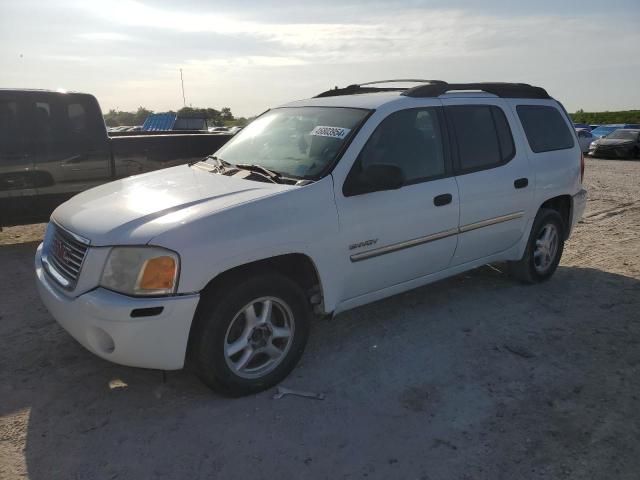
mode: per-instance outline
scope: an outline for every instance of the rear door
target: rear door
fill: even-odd
[[[25,114],[26,109],[24,100],[22,95],[16,95],[9,92],[0,92],[0,226],[5,225],[19,224],[27,221],[34,216],[34,205],[37,192],[35,187],[38,179],[35,178],[33,156],[26,143],[25,132],[26,123]]]
[[[458,245],[451,265],[459,265],[504,251],[518,242],[525,230],[527,222],[527,211],[532,201],[533,183],[531,168],[526,153],[517,148],[514,138],[516,131],[512,114],[502,99],[492,97],[462,98],[443,98],[444,108],[453,144],[456,179],[460,194],[460,225]]]

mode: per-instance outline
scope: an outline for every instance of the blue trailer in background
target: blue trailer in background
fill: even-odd
[[[152,114],[147,117],[142,127],[142,131],[183,131],[188,130],[192,131],[199,130],[207,131],[207,123],[205,118],[186,118],[178,117],[177,114],[165,113],[160,114]]]

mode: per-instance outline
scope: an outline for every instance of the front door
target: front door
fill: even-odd
[[[458,188],[451,172],[445,125],[442,109],[436,106],[396,111],[387,116],[374,130],[355,161],[344,185],[336,185],[336,200],[346,261],[343,300],[370,293],[444,269],[449,265],[456,246],[459,211]],[[391,190],[360,193],[352,187],[367,167],[373,164],[398,166],[402,171],[405,181],[402,187]]]

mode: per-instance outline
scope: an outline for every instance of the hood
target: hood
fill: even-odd
[[[176,226],[209,214],[264,197],[280,193],[296,187],[285,185],[255,181],[221,175],[186,165],[182,165],[112,182],[78,194],[57,208],[52,215],[52,219],[63,227],[90,240],[92,245],[101,246],[113,245],[144,244],[156,236]]]

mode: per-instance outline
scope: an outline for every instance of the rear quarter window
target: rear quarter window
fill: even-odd
[[[91,96],[79,94],[81,95],[63,95],[59,97],[58,113],[59,117],[59,130],[58,134],[64,139],[74,141],[86,141],[90,140],[95,141],[106,138],[104,131],[104,123],[101,112],[95,100]]]
[[[69,122],[69,129],[72,134],[82,134],[86,133],[87,127],[87,118],[85,109],[83,105],[79,103],[72,103],[67,106],[67,114]]]
[[[566,123],[560,111],[554,107],[537,105],[518,105],[517,112],[524,129],[531,150],[536,153],[567,149],[573,148],[574,144],[573,136]]]

